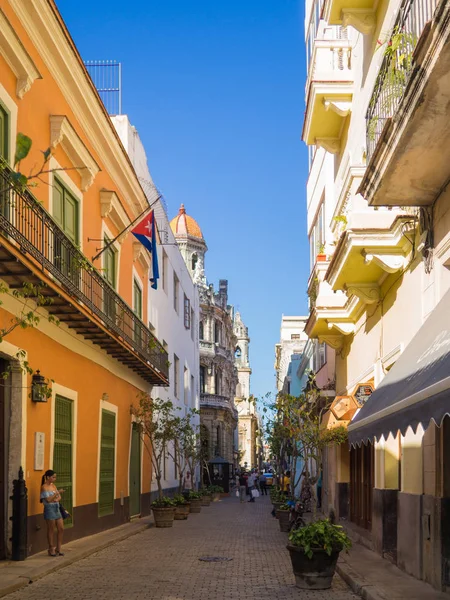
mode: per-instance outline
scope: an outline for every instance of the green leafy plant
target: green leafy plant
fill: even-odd
[[[290,511],[291,507],[286,503],[284,503],[278,507],[277,510],[284,511]]]
[[[202,494],[199,492],[198,492],[191,490],[188,495],[188,500],[197,500],[202,498]]]
[[[224,493],[224,488],[221,486],[215,485],[211,485],[207,487],[210,491],[210,493]]]
[[[173,496],[173,501],[177,506],[181,505],[185,505],[188,504],[188,503],[184,496],[180,494]]]
[[[317,244],[317,253],[320,254],[324,254],[325,252],[325,243],[322,242]]]
[[[341,214],[334,217],[333,218],[334,221],[338,223],[342,223],[345,227],[348,223],[348,220],[346,216]]]
[[[151,506],[153,507],[151,508],[169,508],[174,507],[176,506],[176,502],[171,498],[163,496],[163,497],[159,498],[152,502]]]
[[[321,519],[293,531],[289,535],[289,540],[292,545],[303,549],[308,558],[312,558],[315,550],[323,550],[329,555],[335,551],[348,550],[351,546],[351,541],[341,526],[333,524],[327,519]]]

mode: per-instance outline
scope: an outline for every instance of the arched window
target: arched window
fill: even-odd
[[[204,326],[203,321],[200,321],[199,324],[199,336],[200,340],[203,340],[204,338]]]
[[[221,389],[221,372],[220,370],[216,368],[215,371],[214,377],[215,387],[215,394],[220,395],[222,390]]]
[[[195,270],[198,260],[198,255],[195,253],[193,253],[192,256],[192,271],[196,271]]]
[[[240,359],[242,355],[242,353],[240,347],[238,347],[240,346],[236,347],[235,353],[235,357],[236,359]]]

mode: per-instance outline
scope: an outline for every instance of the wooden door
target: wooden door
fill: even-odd
[[[367,446],[363,445],[359,448],[351,448],[350,455],[350,520],[359,526],[364,528],[370,530],[372,525],[372,509],[373,497],[374,475],[374,450],[372,445],[368,444]]]
[[[140,431],[138,423],[133,423],[132,426],[131,447],[130,456],[130,466],[129,471],[130,475],[129,488],[130,516],[135,516],[140,514],[141,510],[140,503],[141,487],[140,483],[141,477],[141,452]]]
[[[6,558],[6,553],[7,517],[6,513],[7,507],[7,495],[8,491],[7,470],[6,431],[7,427],[5,401],[5,385],[1,385],[0,388],[0,560]],[[0,371],[4,372],[7,365],[6,361],[0,360]]]

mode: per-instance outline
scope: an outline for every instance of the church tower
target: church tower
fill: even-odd
[[[205,254],[207,251],[207,246],[200,227],[196,221],[190,216],[186,214],[184,204],[182,204],[176,217],[170,222],[170,226],[178,244],[180,251],[192,277],[193,281],[201,287],[207,287],[204,265]]]

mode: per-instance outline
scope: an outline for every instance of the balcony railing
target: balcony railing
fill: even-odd
[[[439,0],[403,0],[393,30],[384,48],[385,54],[376,81],[366,116],[366,135],[368,160],[373,155],[386,123],[395,113],[400,103],[414,67],[413,58],[413,52],[426,25],[432,18]]]
[[[215,394],[201,393],[200,398],[200,405],[213,407],[218,408],[222,408],[230,410],[237,419],[238,411],[231,400],[228,397]]]
[[[17,190],[13,178],[13,172],[4,163],[0,165],[0,233],[8,239],[17,243],[20,251],[32,257],[36,263],[64,288],[71,298],[92,312],[109,332],[112,337],[116,337],[125,342],[142,361],[154,370],[161,373],[161,384],[168,380],[168,356],[166,351],[151,332],[55,222],[51,216],[28,190]]]

